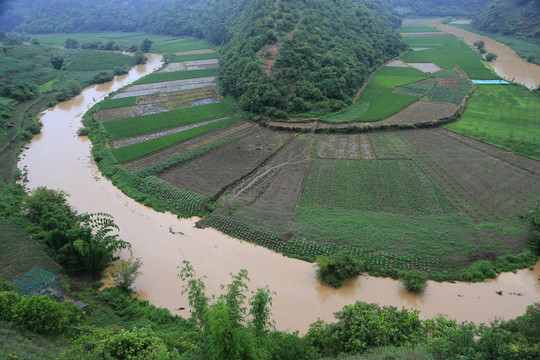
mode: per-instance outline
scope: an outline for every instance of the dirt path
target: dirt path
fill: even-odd
[[[461,29],[442,24],[439,20],[428,24],[431,26],[448,33],[462,38],[468,43],[472,45],[475,41],[482,40],[485,42],[485,47],[488,52],[492,52],[498,55],[498,59],[491,63],[497,74],[506,79],[515,81],[524,85],[533,90],[540,85],[540,66],[528,62],[520,57],[509,47],[490,38]]]

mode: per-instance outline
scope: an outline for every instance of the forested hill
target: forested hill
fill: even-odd
[[[291,0],[287,1],[271,0],[257,0],[246,14],[242,27],[237,30],[231,41],[222,48],[219,74],[222,94],[234,97],[244,110],[274,118],[283,118],[290,115],[315,116],[340,109],[350,104],[370,73],[385,61],[398,55],[405,46],[400,37],[387,23],[357,1],[347,0],[330,1],[326,0]]]
[[[527,37],[535,42],[540,44],[540,0],[498,0],[483,11],[474,18],[472,25],[479,30],[506,35],[511,35]]]
[[[462,16],[473,17],[488,6],[494,0],[385,0],[392,9],[397,13],[403,16]]]

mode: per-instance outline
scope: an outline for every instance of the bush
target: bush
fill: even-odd
[[[12,317],[12,309],[16,303],[18,303],[22,297],[18,292],[14,291],[0,291],[0,320],[10,321]]]
[[[15,289],[12,283],[6,279],[0,276],[0,291],[14,291]]]
[[[56,334],[61,333],[71,325],[75,325],[80,322],[82,310],[78,306],[71,303],[58,303],[46,295],[40,296],[24,297],[13,307],[12,311],[13,315],[12,319],[14,327],[23,330],[28,330],[40,334],[52,333]]]
[[[116,66],[113,70],[114,75],[123,75],[128,73],[129,71],[128,67]]]
[[[117,271],[111,276],[116,286],[125,291],[130,291],[133,284],[138,276],[143,274],[140,270],[143,264],[140,257],[135,259],[132,258],[128,260],[120,260],[117,266]]]
[[[489,52],[485,55],[485,59],[489,62],[493,61],[497,59],[498,55],[494,53]]]
[[[101,84],[110,81],[114,79],[114,74],[108,71],[101,71],[97,73],[96,73],[93,78],[94,83]]]
[[[416,270],[412,270],[410,271],[405,271],[400,273],[401,282],[409,292],[418,293],[422,293],[427,285],[428,275],[424,272]]]
[[[359,259],[354,257],[350,251],[342,251],[330,256],[317,256],[316,261],[318,266],[317,275],[320,281],[335,288],[339,288],[349,279],[360,274],[364,269],[364,263]]]
[[[470,267],[462,270],[460,274],[460,280],[464,281],[473,282],[479,282],[483,281],[487,278],[495,278],[497,275],[491,262],[487,260],[479,260],[471,265]]]
[[[88,136],[89,132],[88,128],[84,127],[80,127],[77,131],[77,135],[80,136]]]

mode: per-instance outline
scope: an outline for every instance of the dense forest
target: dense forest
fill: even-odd
[[[398,14],[404,16],[466,16],[470,17],[474,16],[480,11],[488,6],[493,0],[455,0],[451,1],[445,0],[386,0],[389,6]]]
[[[525,37],[540,45],[540,0],[497,0],[491,5],[476,16],[471,24],[479,30],[506,35]]]
[[[316,0],[308,2],[299,0],[287,1],[260,0],[253,3],[252,8],[230,42],[223,46],[220,69],[220,82],[222,94],[238,99],[240,107],[249,112],[276,118],[283,118],[289,115],[315,116],[340,109],[350,104],[369,74],[386,60],[398,55],[406,46],[393,29],[370,10],[354,1],[341,0],[339,4],[330,1]]]

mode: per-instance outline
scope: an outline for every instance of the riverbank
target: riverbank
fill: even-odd
[[[517,55],[511,48],[488,37],[473,33],[466,30],[443,24],[440,20],[429,23],[430,26],[461,38],[471,45],[476,41],[483,40],[487,51],[497,54],[498,58],[491,64],[498,75],[507,80],[513,81],[524,85],[530,89],[536,89],[540,84],[540,66],[528,62]]]

